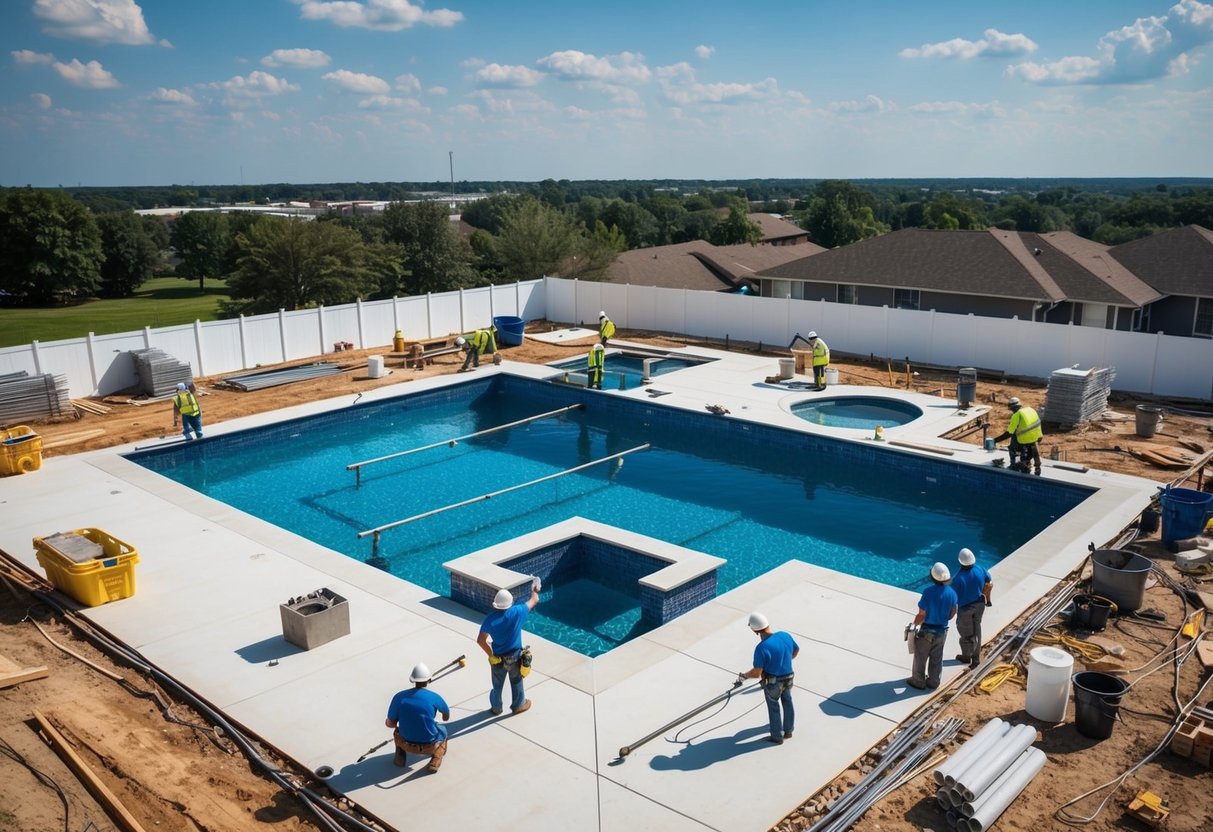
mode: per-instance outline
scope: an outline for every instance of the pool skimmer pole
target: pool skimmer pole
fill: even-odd
[[[619,751],[619,758],[625,758],[634,750],[711,707],[731,697],[734,693],[743,683],[742,677],[738,677],[728,691],[715,697],[704,704],[690,711],[629,745],[622,746]]]

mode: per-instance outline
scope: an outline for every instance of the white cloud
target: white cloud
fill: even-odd
[[[645,64],[643,56],[635,53],[628,52],[600,57],[575,50],[566,50],[552,53],[536,62],[558,78],[567,81],[591,81],[620,84],[643,84],[651,80],[653,74]]]
[[[14,50],[10,53],[15,63],[19,65],[52,64],[55,60],[54,54],[48,53],[37,53],[27,49]]]
[[[99,43],[113,43],[131,45],[143,45],[156,43],[145,22],[142,10],[134,0],[35,0],[33,14],[44,21],[43,31],[54,36],[87,40]]]
[[[860,100],[836,101],[827,105],[831,111],[842,113],[879,113],[892,112],[897,110],[896,104],[882,99],[874,95],[869,94]]]
[[[968,115],[976,117],[993,118],[1005,118],[1007,114],[1006,110],[998,102],[982,103],[968,103],[952,100],[948,101],[922,102],[907,108],[910,112],[929,115],[945,114],[950,115]]]
[[[387,81],[376,76],[339,69],[321,76],[323,80],[331,81],[346,91],[368,95],[385,94],[390,91],[390,86]]]
[[[670,66],[659,67],[656,72],[664,96],[670,102],[682,106],[693,104],[730,104],[774,98],[780,93],[775,79],[769,78],[757,83],[702,83],[697,80],[693,68],[684,61]]]
[[[263,65],[269,67],[286,67],[300,69],[309,69],[327,66],[332,61],[328,54],[320,50],[301,48],[293,49],[277,49],[260,60]]]
[[[472,57],[463,60],[460,64],[461,67],[466,68],[475,68],[483,66],[488,62],[482,58]]]
[[[38,108],[44,110],[49,110],[52,106],[52,100],[49,95],[42,93],[33,93],[30,97]]]
[[[298,91],[299,87],[290,83],[286,80],[261,71],[253,71],[247,76],[235,76],[225,82],[215,82],[204,86],[224,92],[224,105],[228,107],[237,107],[267,97]]]
[[[75,86],[87,89],[101,89],[114,88],[120,85],[111,73],[104,69],[98,61],[90,61],[86,64],[82,63],[77,59],[73,59],[70,63],[57,62],[53,64],[54,70],[66,81]]]
[[[1132,24],[1107,33],[1099,41],[1096,48],[1097,56],[1068,56],[1052,62],[1015,64],[1007,68],[1007,75],[1043,85],[1088,84],[1136,84],[1186,73],[1195,62],[1194,51],[1213,42],[1213,6],[1194,0],[1180,0],[1166,15],[1139,18]]]
[[[473,76],[474,80],[481,85],[503,87],[528,87],[537,85],[543,78],[543,73],[521,65],[502,65],[495,63],[491,63],[478,70]]]
[[[460,104],[450,108],[449,112],[466,117],[473,120],[482,120],[480,109],[473,104]]]
[[[490,111],[503,114],[517,114],[533,112],[549,112],[554,110],[553,104],[532,91],[526,90],[495,90],[481,89],[471,95],[480,99]]]
[[[445,86],[437,85],[426,90],[427,94],[435,96],[445,96],[450,92]]]
[[[427,11],[420,5],[415,5],[407,0],[321,0],[292,0],[300,5],[302,18],[308,20],[328,21],[337,26],[361,28],[383,31],[400,31],[418,25],[425,25],[444,28],[453,26],[465,19],[461,12],[444,9]]]
[[[157,43],[163,48],[170,49],[174,48],[173,44],[167,39],[162,38]]]
[[[189,107],[196,106],[196,102],[190,93],[182,90],[159,87],[145,98],[152,103],[174,106],[185,106]]]
[[[715,47],[704,45],[700,45],[695,47],[694,51],[697,57],[703,60],[709,59],[715,53]]]
[[[420,102],[416,98],[411,98],[383,95],[374,95],[360,101],[357,106],[361,109],[374,109],[378,110],[401,109],[406,108],[416,110],[421,108]]]
[[[925,44],[919,48],[907,48],[898,53],[901,58],[952,58],[967,60],[979,57],[1010,57],[1029,54],[1038,48],[1037,44],[1023,34],[1007,34],[991,28],[985,30],[983,39],[975,41],[957,38],[935,44]]]
[[[421,82],[415,75],[409,74],[400,74],[394,80],[394,88],[398,91],[406,94],[417,95],[421,90]]]

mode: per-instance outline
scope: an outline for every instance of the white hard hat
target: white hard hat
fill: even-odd
[[[498,610],[504,610],[509,609],[513,604],[514,600],[511,591],[503,588],[497,592],[493,602],[493,607]]]
[[[748,625],[751,630],[758,631],[765,630],[769,625],[768,619],[761,612],[754,612],[749,616]]]
[[[187,390],[187,385],[184,383],[178,383],[175,388],[179,391],[183,391]]]
[[[603,351],[604,350],[604,346],[600,343],[599,344],[595,344],[592,349],[595,350],[599,351]]]
[[[430,681],[432,675],[427,665],[419,662],[413,668],[410,676],[410,680],[415,683],[422,683]]]
[[[463,346],[466,342],[466,338],[460,336],[455,339],[455,344],[458,346]]]
[[[975,554],[967,547],[961,549],[958,554],[958,561],[963,566],[972,566],[975,562]]]
[[[813,339],[818,337],[816,332],[814,331],[810,331],[807,336],[808,339]]]
[[[605,311],[600,311],[599,316],[600,319],[607,317]]]
[[[948,582],[951,578],[950,572],[947,566],[941,562],[936,562],[931,569],[931,577],[935,580],[941,582]]]
[[[1008,407],[1018,407],[1021,405],[1020,401],[1018,397],[1011,397],[1008,401]]]

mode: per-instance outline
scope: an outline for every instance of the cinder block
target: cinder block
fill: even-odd
[[[307,651],[350,633],[350,626],[348,600],[326,588],[321,589],[280,605],[280,612],[284,638],[289,642]]]

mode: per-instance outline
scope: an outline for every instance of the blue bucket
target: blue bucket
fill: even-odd
[[[525,322],[522,318],[514,316],[501,316],[493,318],[493,324],[497,330],[497,340],[501,345],[510,346],[520,346],[523,342],[525,327]]]
[[[1213,513],[1213,493],[1181,488],[1167,488],[1160,496],[1161,510],[1162,542],[1168,546],[1177,540],[1199,536],[1203,531],[1208,519]]]

